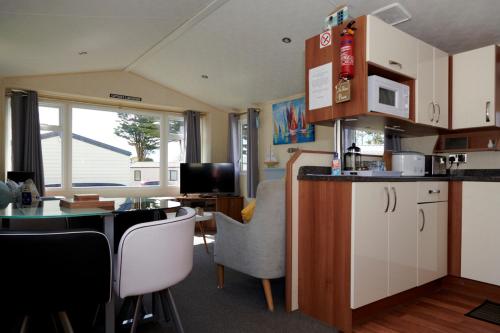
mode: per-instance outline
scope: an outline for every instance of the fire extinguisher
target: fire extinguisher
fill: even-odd
[[[353,26],[356,21],[350,21],[347,25],[343,30],[341,34],[340,43],[340,79],[348,80],[354,78],[354,30],[357,30]]]

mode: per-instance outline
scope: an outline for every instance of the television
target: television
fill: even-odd
[[[197,193],[204,194],[227,194],[234,193],[235,190],[234,185],[235,185],[234,166],[232,163],[181,163],[180,170],[180,192],[183,194]]]

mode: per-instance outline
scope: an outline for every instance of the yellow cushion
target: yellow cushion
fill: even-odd
[[[256,200],[255,199],[251,201],[250,201],[248,205],[241,211],[243,221],[246,223],[250,222],[251,219],[253,215],[256,204]]]

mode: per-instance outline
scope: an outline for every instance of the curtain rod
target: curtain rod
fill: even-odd
[[[20,92],[24,94],[25,94],[29,93],[25,90],[17,89],[13,89],[7,88],[6,91],[5,95],[6,97],[10,97],[12,94],[12,93],[16,92]]]
[[[248,111],[244,111],[246,112],[234,113],[239,116],[241,115],[244,115],[248,113]],[[254,110],[258,113],[262,112],[260,111],[262,110],[257,108]]]

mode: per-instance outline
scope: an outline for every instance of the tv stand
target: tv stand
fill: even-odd
[[[243,209],[243,197],[239,196],[218,195],[218,196],[198,194],[199,195],[180,196],[175,199],[180,202],[182,206],[193,207],[191,208],[200,207],[207,211],[215,211],[220,212],[240,222],[242,222],[241,210]],[[215,231],[216,227],[215,221],[205,221],[205,225],[208,230]]]

